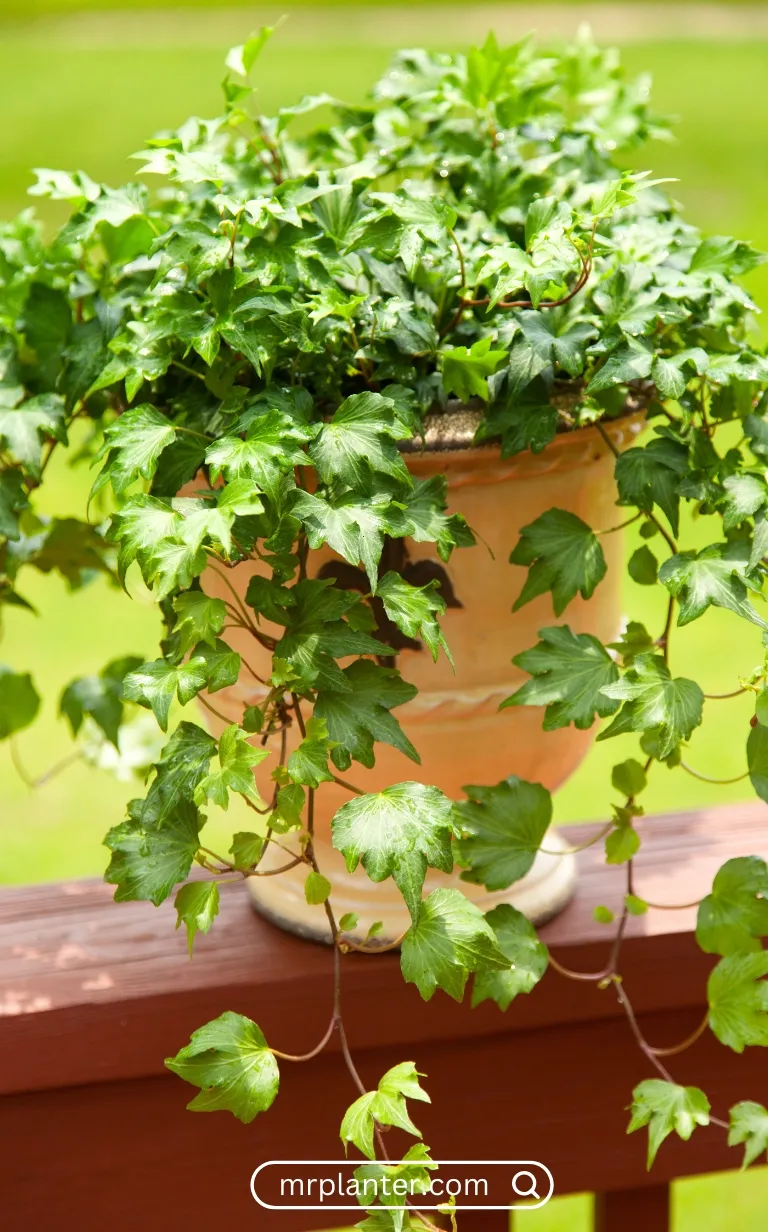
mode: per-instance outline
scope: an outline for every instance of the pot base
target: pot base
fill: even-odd
[[[493,892],[461,880],[457,872],[449,876],[434,872],[428,874],[424,889],[426,894],[437,888],[457,887],[485,913],[501,903],[508,903],[518,909],[535,925],[544,923],[563,910],[573,895],[576,884],[576,860],[568,844],[557,830],[550,829],[529,873],[507,889]],[[410,926],[411,920],[404,902],[392,880],[374,884],[360,868],[350,875],[337,852],[332,852],[337,865],[332,869],[322,868],[333,884],[332,901],[337,920],[349,912],[358,915],[358,926],[344,934],[359,942],[364,941],[371,925],[379,920],[383,927],[371,944],[388,944],[400,937]],[[247,883],[255,909],[274,924],[306,939],[331,944],[332,938],[323,905],[308,905],[304,895],[305,871],[300,867],[278,877],[248,878]],[[330,853],[324,848],[324,857]]]

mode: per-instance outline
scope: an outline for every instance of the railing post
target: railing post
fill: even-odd
[[[635,1189],[595,1194],[594,1232],[670,1232],[670,1192],[668,1183]]]

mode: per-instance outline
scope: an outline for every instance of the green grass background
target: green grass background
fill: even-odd
[[[102,21],[91,40],[86,23],[76,38],[48,22],[0,27],[0,216],[25,207],[30,165],[81,167],[113,184],[133,174],[127,157],[152,131],[177,124],[189,114],[216,114],[226,41],[176,47],[166,38],[154,43],[149,17],[144,46],[127,44]],[[629,69],[654,73],[656,107],[680,116],[677,145],[653,145],[639,154],[638,165],[680,180],[674,190],[693,220],[710,232],[733,232],[768,248],[768,94],[756,85],[767,79],[768,44],[679,43],[634,45],[624,52]],[[153,657],[158,627],[153,607],[99,582],[71,596],[57,577],[31,576],[23,588],[41,615],[9,612],[0,644],[0,660],[31,670],[45,700],[40,719],[18,739],[19,753],[35,776],[71,749],[68,733],[55,711],[58,693],[71,677],[98,670],[108,659],[129,651]],[[33,794],[18,780],[5,747],[0,750],[0,882],[25,882],[100,873],[106,863],[101,837],[121,816],[132,787],[77,765]],[[341,19],[336,43],[331,39],[319,50],[303,43],[295,28],[289,44],[275,39],[258,70],[261,105],[265,111],[302,95],[328,88],[355,101],[386,64],[391,48],[357,45]],[[701,1178],[675,1185],[675,1232],[757,1232],[768,1225],[768,1173],[760,1169],[744,1177]],[[718,611],[675,635],[671,655],[674,674],[694,674],[709,692],[725,691],[759,659],[759,635],[734,617]],[[688,760],[709,774],[726,777],[743,771],[749,702],[741,699],[710,705],[707,721],[692,740]],[[634,750],[634,742],[624,739],[598,745],[556,799],[557,820],[606,817],[611,792],[606,789],[611,764]],[[744,784],[717,788],[657,767],[644,803],[652,811],[692,808],[750,796]],[[82,514],[90,476],[58,460],[41,500],[41,511]],[[590,1198],[576,1197],[556,1201],[539,1214],[519,1217],[518,1226],[542,1232],[588,1232]],[[660,629],[659,598],[626,581],[624,612]],[[768,308],[768,273],[759,270],[749,282],[756,299]],[[686,526],[687,546],[705,538],[706,526]],[[222,833],[237,828],[237,818],[222,816],[212,824]],[[72,7],[64,0],[33,0],[35,6]],[[186,37],[197,16],[192,11],[181,18]],[[1,13],[10,14],[16,0],[5,0]],[[436,12],[435,31],[447,29]],[[244,15],[242,35],[251,27]]]

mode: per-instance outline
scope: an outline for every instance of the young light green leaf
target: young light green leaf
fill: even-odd
[[[728,1146],[744,1144],[745,1148],[742,1169],[748,1168],[763,1152],[768,1152],[768,1110],[762,1105],[752,1101],[743,1101],[730,1108],[730,1124],[728,1138]]]
[[[443,351],[442,383],[446,394],[454,393],[461,402],[469,402],[475,397],[479,397],[488,403],[490,397],[487,378],[495,372],[507,357],[507,351],[491,349],[492,341],[490,336],[473,343],[470,348],[459,346]]]
[[[228,808],[230,790],[260,803],[260,798],[255,786],[253,768],[269,756],[269,749],[255,748],[248,743],[249,734],[241,730],[236,723],[225,728],[221,735],[218,746],[219,768],[203,777],[195,789],[194,797],[196,802],[202,806],[208,798],[224,809]]]
[[[178,635],[180,655],[188,653],[197,643],[203,642],[214,648],[217,637],[226,622],[227,610],[223,600],[209,596],[201,590],[193,590],[177,595],[173,600],[172,605],[177,617],[174,633]]]
[[[485,918],[494,931],[500,950],[510,962],[510,967],[503,970],[490,970],[479,972],[474,978],[471,1003],[473,1007],[488,999],[495,1001],[504,1012],[519,993],[529,993],[543,976],[548,966],[549,957],[547,948],[539,939],[533,926],[522,913],[509,904],[502,903],[486,914]]]
[[[378,883],[392,876],[405,901],[413,921],[418,919],[424,880],[428,866],[448,873],[454,868],[451,847],[452,823],[452,802],[436,788],[413,782],[404,782],[379,792],[355,797],[338,810],[332,822],[332,844],[343,854],[349,871],[353,872],[361,862],[371,880]]]
[[[618,680],[619,672],[615,663],[598,639],[588,634],[575,634],[566,626],[539,629],[540,643],[514,657],[513,664],[533,676],[500,705],[500,709],[511,706],[533,705],[546,707],[543,725],[545,731],[556,730],[573,722],[577,728],[588,729],[598,717],[605,717],[618,710],[618,703],[603,693],[603,687]]]
[[[406,1098],[430,1103],[429,1097],[418,1082],[420,1075],[412,1062],[403,1062],[388,1070],[379,1082],[377,1090],[363,1095],[350,1106],[345,1114],[341,1125],[340,1136],[346,1150],[350,1142],[370,1159],[375,1159],[374,1134],[376,1124],[396,1127],[419,1138],[421,1134],[409,1117],[406,1104]]]
[[[208,672],[204,659],[196,657],[176,666],[161,658],[145,664],[128,674],[123,683],[123,692],[126,699],[151,709],[163,731],[167,731],[170,706],[176,696],[183,706],[207,685]]]
[[[306,878],[304,887],[305,899],[308,905],[320,905],[326,902],[331,893],[332,887],[330,881],[319,873],[311,869]]]
[[[514,612],[540,595],[551,591],[555,615],[559,616],[578,592],[588,600],[606,573],[606,563],[599,540],[590,527],[574,514],[560,509],[550,509],[521,530],[521,538],[509,557],[511,563],[529,567],[529,573],[522,590],[513,607]]]
[[[378,583],[377,593],[383,604],[388,617],[407,638],[422,638],[436,662],[441,647],[452,663],[452,658],[447,644],[439,626],[437,616],[444,613],[446,605],[439,592],[441,584],[436,579],[423,586],[414,586],[402,578],[400,574],[390,571]]]
[[[647,1079],[634,1088],[630,1122],[627,1132],[631,1133],[648,1125],[649,1139],[647,1166],[649,1170],[663,1141],[674,1131],[687,1142],[697,1125],[708,1126],[710,1105],[704,1093],[699,1088],[682,1086],[660,1079]]]
[[[171,1071],[201,1090],[186,1107],[194,1111],[229,1111],[245,1124],[251,1123],[258,1114],[269,1109],[277,1095],[279,1084],[279,1072],[277,1062],[258,1026],[245,1016],[229,1011],[193,1032],[190,1043],[164,1062]]]
[[[176,439],[176,429],[167,416],[149,405],[140,405],[123,412],[116,421],[105,429],[103,447],[99,456],[108,458],[94,485],[94,493],[99,491],[109,482],[118,497],[136,480],[140,478],[147,480],[153,478],[161,452]]]
[[[462,1000],[469,973],[509,969],[510,961],[502,952],[493,929],[477,906],[470,902],[458,889],[435,889],[421,904],[417,920],[406,933],[401,945],[401,969],[406,982],[415,983],[423,999],[429,1000],[439,986],[456,1001]]]
[[[174,905],[177,912],[177,930],[183,922],[186,928],[190,956],[193,951],[194,940],[198,932],[208,933],[219,910],[219,884],[214,881],[192,881],[181,887],[175,896]]]
[[[613,787],[627,797],[634,797],[641,793],[647,785],[647,778],[646,773],[642,765],[634,759],[628,759],[614,766],[612,770],[611,781]]]
[[[328,767],[328,758],[334,743],[328,738],[328,728],[322,717],[313,717],[306,724],[306,735],[288,759],[287,769],[294,783],[305,785],[315,789],[323,782],[333,781],[333,774]]]
[[[470,799],[455,804],[455,823],[459,836],[455,841],[456,861],[464,867],[460,877],[466,881],[483,885],[489,890],[502,890],[529,873],[552,817],[552,797],[543,786],[511,776],[493,787],[468,786],[463,789]]]
[[[233,857],[233,862],[238,869],[245,870],[253,868],[259,862],[265,843],[265,838],[261,835],[251,832],[238,832],[233,835],[232,845],[229,850]]]

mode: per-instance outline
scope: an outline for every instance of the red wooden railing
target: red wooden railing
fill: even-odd
[[[249,1193],[249,1175],[265,1158],[337,1159],[339,1118],[354,1095],[334,1040],[323,1055],[306,1066],[283,1066],[281,1092],[271,1111],[246,1128],[228,1115],[194,1115],[184,1110],[192,1089],[163,1069],[163,1057],[175,1053],[198,1025],[230,1008],[255,1018],[275,1048],[304,1051],[322,1037],[331,1009],[331,953],[280,932],[254,915],[242,887],[232,887],[211,935],[199,939],[191,963],[169,905],[112,904],[110,887],[89,880],[0,892],[0,1162],[3,1226],[11,1230],[56,1227],[117,1232],[211,1226],[289,1232],[339,1225],[340,1214],[272,1213],[256,1208]],[[408,1058],[418,1063],[433,1102],[418,1109],[420,1126],[437,1159],[534,1158],[550,1166],[557,1194],[596,1192],[596,1228],[603,1232],[664,1232],[668,1224],[668,1182],[675,1177],[738,1167],[740,1156],[717,1127],[696,1130],[691,1142],[666,1141],[650,1177],[645,1170],[645,1133],[626,1136],[627,1106],[635,1082],[652,1075],[633,1039],[613,990],[567,982],[551,969],[532,996],[518,998],[505,1015],[490,1003],[471,1010],[439,994],[427,1004],[400,977],[396,955],[344,958],[344,1018],[363,1080],[372,1086],[388,1066]],[[682,1041],[702,1019],[710,958],[698,951],[692,936],[693,911],[653,912],[631,919],[621,961],[624,979],[647,1039],[661,1047]],[[636,861],[636,893],[663,903],[688,902],[708,892],[715,871],[726,858],[768,850],[768,809],[738,805],[690,815],[643,819],[643,847]],[[560,961],[575,969],[596,970],[604,964],[611,930],[593,921],[594,906],[621,904],[623,872],[604,865],[598,848],[581,853],[579,893],[565,912],[542,931]],[[671,1063],[676,1080],[703,1085],[719,1117],[738,1099],[764,1097],[765,1059],[758,1049],[735,1055],[707,1034]],[[506,1212],[462,1214],[460,1232],[506,1232]],[[594,828],[579,826],[568,833],[581,842]]]

